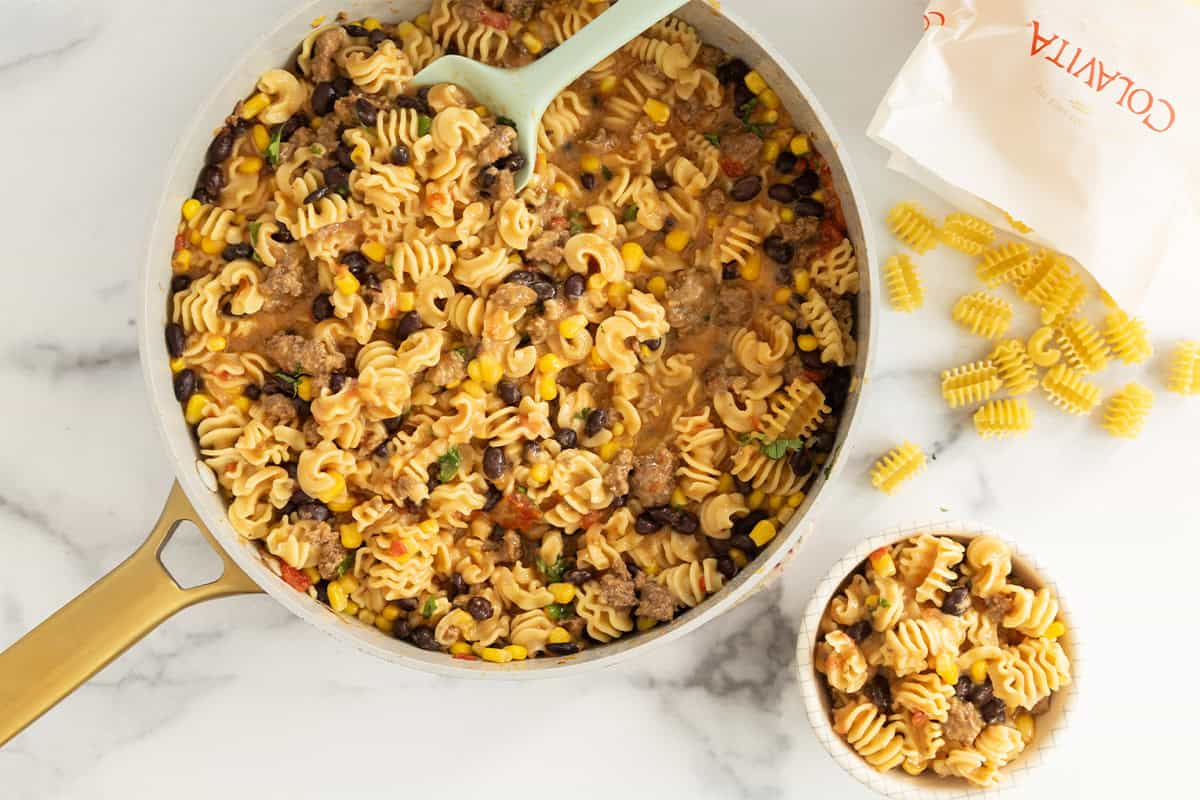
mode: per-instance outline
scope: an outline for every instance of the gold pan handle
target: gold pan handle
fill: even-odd
[[[0,654],[0,747],[170,616],[194,604],[221,597],[262,591],[215,541],[176,482],[172,488],[161,515],[146,541],[128,558],[84,592]],[[182,520],[193,521],[225,564],[222,575],[211,583],[182,590],[162,566],[160,553]]]

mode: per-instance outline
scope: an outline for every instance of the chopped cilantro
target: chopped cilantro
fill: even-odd
[[[575,414],[575,419],[581,421],[586,421],[590,415],[593,409],[585,407]]]
[[[509,127],[514,129],[518,129],[517,122],[505,116],[498,116],[496,120],[497,124]]]
[[[432,118],[425,115],[419,115],[418,120],[418,132],[419,136],[424,136],[430,133],[432,123]]]
[[[254,248],[253,259],[261,263],[261,259],[257,253],[256,244],[258,237],[258,233],[261,227],[262,223],[258,221],[249,222],[248,228],[251,246]]]
[[[704,138],[715,147],[719,147],[721,142],[721,138],[719,134],[713,133],[704,134]]]
[[[310,151],[313,155],[318,156],[324,155],[325,151],[323,145],[319,144],[314,144],[310,147]]]
[[[460,346],[452,351],[461,358],[465,362],[470,360],[471,350],[468,346]]]
[[[437,462],[439,469],[439,478],[440,482],[445,483],[452,479],[457,473],[461,462],[461,454],[458,447],[454,446],[449,449],[446,454],[440,457]]]
[[[571,213],[570,217],[569,232],[572,236],[582,233],[584,230],[584,225],[586,218],[583,212],[576,211]]]
[[[606,165],[602,165],[601,172],[602,175],[606,181],[613,179],[613,174],[611,170]]]
[[[737,440],[739,444],[744,446],[749,444],[753,439],[754,435],[749,433],[742,433],[737,435]]]
[[[631,223],[635,221],[639,212],[639,207],[635,204],[628,205],[623,212],[622,221],[626,223]]]
[[[737,115],[745,122],[744,118],[748,116],[751,111],[758,105],[758,97],[754,97],[738,108]]]
[[[948,513],[950,509],[948,507],[944,506],[939,506],[940,511],[943,513]]]
[[[534,560],[538,569],[546,578],[550,582],[557,582],[561,580],[565,572],[568,565],[567,561],[561,556],[551,565],[547,565],[543,559],[539,556]]]
[[[559,604],[555,603],[546,607],[546,612],[552,621],[558,621],[567,617],[573,616],[575,612],[573,604]]]
[[[768,458],[772,460],[779,460],[785,457],[788,452],[801,450],[805,447],[802,439],[778,439],[771,442],[763,442],[760,446],[762,453]]]
[[[355,559],[354,551],[350,551],[336,569],[336,576],[341,577],[342,576],[353,567]]]
[[[422,615],[427,619],[431,618],[437,607],[437,603],[436,599],[431,597],[425,602],[421,611]]]
[[[269,144],[265,152],[268,163],[273,167],[279,163],[283,128],[283,125],[278,125],[273,133]]]
[[[891,604],[888,600],[884,598],[880,598],[879,603],[879,608],[889,608]]]
[[[516,487],[517,492],[523,495],[528,495],[528,488],[522,485]]]
[[[285,386],[289,388],[293,399],[298,395],[298,385],[300,380],[303,376],[297,364],[297,368],[294,373],[280,372],[273,373],[274,378],[279,382],[281,386]]]

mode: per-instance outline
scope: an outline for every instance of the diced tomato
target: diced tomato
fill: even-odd
[[[484,9],[481,13],[481,19],[484,24],[499,30],[507,30],[511,21],[509,15],[490,9]]]
[[[606,510],[601,509],[592,511],[580,518],[579,523],[580,528],[585,530],[598,523],[601,521],[606,513]]]
[[[426,202],[426,207],[434,207],[443,204],[446,198],[444,194],[435,192],[427,195]]]
[[[928,721],[928,716],[924,712],[918,711],[912,712],[912,722],[915,727],[923,727]]]
[[[388,551],[390,555],[399,556],[407,554],[407,549],[402,541],[398,539],[391,541]]]
[[[452,658],[460,660],[475,661],[479,660],[478,657],[472,654],[454,654]]]
[[[550,227],[555,228],[562,228],[567,226],[568,222],[567,218],[564,216],[557,216],[552,218],[550,222]]]
[[[734,178],[742,176],[746,172],[746,168],[745,164],[738,160],[727,156],[721,158],[720,165],[723,172],[729,177]]]
[[[813,383],[818,384],[824,379],[825,375],[821,372],[813,370],[805,369],[803,373],[808,380]]]
[[[873,561],[878,559],[884,555],[889,553],[889,549],[885,546],[876,549],[869,554],[869,559]]]
[[[492,512],[492,519],[498,524],[505,528],[521,531],[526,531],[533,527],[541,518],[541,512],[527,495],[515,492],[504,497]]]
[[[185,236],[181,233],[175,237],[174,244],[174,253],[177,253],[184,248],[185,244]]]
[[[706,584],[705,578],[702,575],[699,580],[699,587],[701,591],[707,593],[708,590]]]
[[[301,592],[307,592],[311,585],[311,581],[305,573],[292,567],[284,562],[280,562],[281,568],[281,576],[286,583],[294,589]]]

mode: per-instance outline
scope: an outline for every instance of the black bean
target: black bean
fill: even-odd
[[[409,638],[413,644],[422,649],[432,651],[437,651],[441,649],[436,640],[434,630],[431,626],[423,625],[419,625],[412,630]]]
[[[836,433],[828,431],[818,431],[808,440],[807,445],[810,449],[825,453],[831,452],[836,443]]]
[[[207,150],[205,161],[207,165],[217,165],[224,161],[231,155],[235,141],[235,137],[233,133],[229,128],[225,128],[214,137]]]
[[[219,193],[214,193],[205,188],[197,184],[192,193],[192,197],[198,201],[205,204],[216,204],[219,200]]]
[[[294,480],[297,478],[298,470],[298,464],[294,461],[284,462],[283,467],[289,478]]]
[[[499,502],[503,498],[503,493],[495,487],[489,485],[482,510],[486,512],[492,510]]]
[[[365,271],[370,266],[370,261],[364,254],[359,251],[350,251],[340,255],[340,260],[353,274],[358,275]]]
[[[503,449],[498,447],[490,446],[485,449],[483,457],[483,468],[485,476],[491,480],[498,480],[508,468],[507,460]]]
[[[580,181],[582,188],[586,191],[593,191],[596,185],[596,177],[594,173],[586,172],[581,175]]]
[[[226,245],[222,252],[222,258],[226,261],[233,261],[241,259],[249,259],[253,257],[254,253],[254,249],[250,244],[244,243]]]
[[[311,97],[311,102],[314,113],[320,116],[325,116],[333,112],[334,108],[334,104],[337,98],[335,91],[331,82],[320,82],[314,88]]]
[[[563,450],[568,450],[576,447],[578,438],[576,431],[569,428],[564,428],[557,431],[554,436],[555,439]]]
[[[334,394],[338,394],[344,387],[347,381],[347,377],[345,373],[341,371],[335,371],[330,374],[329,381],[329,385],[330,391]]]
[[[344,193],[349,191],[349,174],[346,170],[339,166],[330,166],[323,171],[323,177],[326,185],[334,192]]]
[[[726,539],[717,539],[705,536],[706,540],[710,548],[716,556],[720,557],[728,554],[731,548],[730,542]]]
[[[615,496],[610,506],[611,509],[617,509],[625,507],[628,503],[629,495],[625,494],[623,495]]]
[[[368,38],[368,42],[372,48],[377,48],[390,37],[381,29],[376,29],[369,32]]]
[[[535,292],[539,300],[544,302],[555,298],[557,291],[556,287],[552,282],[545,280],[537,280],[530,286]]]
[[[723,84],[728,84],[741,83],[750,71],[750,67],[741,58],[736,58],[718,65],[715,71],[718,80]]]
[[[419,600],[416,598],[403,598],[396,601],[396,604],[403,610],[407,612],[415,611],[419,605]]]
[[[890,713],[892,701],[890,687],[887,678],[883,675],[878,674],[865,686],[865,692],[868,700],[869,700],[885,713]]]
[[[733,480],[734,486],[737,492],[744,495],[749,494],[752,490],[752,484],[748,481],[743,480],[733,475]]]
[[[467,583],[460,573],[455,572],[451,576],[447,590],[449,599],[453,599],[459,595],[467,593],[469,590]]]
[[[826,403],[835,412],[840,412],[848,399],[849,387],[853,377],[850,368],[842,368],[833,372],[828,378],[823,387],[826,397]]]
[[[732,535],[729,540],[731,546],[743,551],[748,556],[753,556],[758,550],[757,544],[746,534]]]
[[[945,614],[955,616],[962,616],[965,612],[971,606],[971,602],[968,590],[964,587],[958,587],[946,594],[941,605],[941,611]]]
[[[185,402],[196,392],[198,380],[196,375],[191,369],[184,369],[174,375],[173,382],[173,387],[176,398],[181,402]]]
[[[337,97],[344,97],[355,87],[350,78],[343,76],[338,76],[333,80],[332,85]]]
[[[172,277],[170,284],[170,291],[173,293],[177,293],[186,290],[192,282],[190,277],[186,275],[176,275]]]
[[[731,579],[737,575],[738,567],[731,557],[725,556],[717,559],[717,569],[727,580]]]
[[[566,643],[550,643],[546,645],[547,652],[555,656],[568,656],[579,652],[579,645],[571,641]]]
[[[993,698],[979,708],[980,713],[986,725],[1003,723],[1006,718],[1006,707],[1004,701],[998,698]]]
[[[653,351],[657,351],[662,345],[662,338],[656,338],[654,339],[648,340],[643,343],[649,350]]]
[[[812,217],[819,218],[824,216],[825,208],[823,204],[811,198],[802,198],[796,202],[793,208],[798,217]]]
[[[660,191],[667,191],[673,184],[673,180],[669,174],[663,170],[655,170],[651,176],[652,180],[656,188]]]
[[[168,352],[172,358],[177,358],[181,356],[186,346],[186,337],[181,326],[175,323],[169,323],[165,329],[165,338]]]
[[[479,186],[483,189],[488,189],[494,185],[498,178],[498,171],[494,168],[490,168],[480,172],[477,179]]]
[[[993,700],[994,696],[994,689],[990,679],[986,677],[984,682],[980,684],[974,684],[970,690],[969,695],[970,701],[977,706],[981,706]]]
[[[778,183],[772,185],[768,190],[768,196],[777,202],[785,204],[790,203],[796,200],[796,192],[792,185],[787,183]]]
[[[328,583],[324,581],[318,581],[313,587],[316,595],[316,599],[320,602],[327,605],[329,603],[327,591],[328,587]]]
[[[224,173],[220,166],[214,165],[209,165],[202,169],[199,178],[197,188],[214,198],[218,198],[225,185],[226,179]]]
[[[563,580],[574,585],[579,586],[584,584],[594,578],[594,574],[591,570],[584,568],[578,568],[567,571],[563,576]]]
[[[282,227],[270,237],[275,241],[284,244],[294,243],[295,239],[286,227]]]
[[[722,280],[734,280],[740,278],[740,272],[739,265],[735,262],[730,262],[722,265]]]
[[[666,233],[670,233],[674,229],[677,224],[676,220],[672,216],[668,216],[663,222],[662,232]]]
[[[409,622],[404,619],[396,619],[392,624],[392,628],[391,633],[396,639],[405,640],[411,635],[411,628]]]
[[[531,286],[536,281],[544,279],[541,273],[528,270],[520,270],[510,273],[505,279],[504,283],[513,283],[525,286]]]
[[[358,24],[352,24],[347,24],[343,26],[347,34],[353,37],[366,37],[370,35],[370,31]]]
[[[522,398],[521,392],[518,385],[514,381],[507,379],[502,379],[497,386],[497,392],[504,403],[509,406],[515,406],[519,404]]]
[[[395,105],[397,109],[406,109],[419,110],[422,106],[421,100],[415,96],[407,95],[400,95],[395,100]]]
[[[321,186],[306,196],[303,201],[304,205],[315,203],[324,198],[332,191],[329,186]]]
[[[542,454],[543,450],[539,441],[531,440],[525,443],[523,447],[523,455],[525,459],[530,462],[536,461]]]
[[[596,436],[603,430],[608,428],[610,421],[610,416],[607,410],[603,409],[595,409],[588,414],[585,423],[584,432],[586,436],[590,438]]]
[[[783,151],[777,158],[775,164],[776,171],[785,174],[791,173],[795,168],[798,162],[798,157],[789,151]]]
[[[319,322],[331,318],[334,314],[331,298],[329,294],[318,294],[314,300],[312,306],[312,314],[314,321]]]
[[[242,391],[243,396],[252,401],[258,400],[262,395],[261,388],[256,384],[251,383],[245,386]]]
[[[395,331],[397,342],[402,342],[410,336],[423,328],[423,323],[417,311],[411,311],[405,313],[398,319]]]
[[[680,511],[677,519],[673,526],[677,532],[690,535],[695,533],[699,527],[699,521],[695,514],[687,511]]]
[[[731,198],[737,202],[746,202],[751,200],[758,196],[762,189],[762,181],[761,177],[754,175],[749,175],[738,179],[733,185],[729,193]]]
[[[385,419],[384,418],[383,423],[385,429],[389,435],[394,435],[400,431],[403,425],[405,418],[404,416],[399,416],[391,418]]]
[[[298,415],[302,420],[311,416],[311,405],[310,401],[306,401],[296,396],[292,401]]]
[[[508,156],[504,161],[504,168],[511,172],[517,172],[524,168],[527,162],[527,158],[523,153],[516,152]]]
[[[795,246],[778,235],[767,237],[763,244],[764,251],[771,259],[777,263],[786,265],[793,261],[795,254]]]
[[[657,521],[644,512],[635,519],[635,532],[645,535],[657,532],[662,528],[662,523]]]
[[[483,621],[489,619],[493,616],[494,610],[492,604],[487,598],[476,596],[470,599],[467,604],[467,611],[474,620],[479,621]]]
[[[861,620],[847,628],[846,632],[855,642],[860,643],[864,641],[872,632],[872,626],[870,622],[866,620]]]
[[[318,502],[312,502],[303,504],[298,507],[297,512],[302,519],[317,521],[327,521],[331,518],[332,512],[324,505]]]
[[[742,109],[746,105],[756,98],[753,93],[743,82],[737,84],[734,89],[733,98],[733,104],[735,111]]]
[[[744,516],[734,520],[732,527],[732,533],[735,535],[749,535],[758,523],[769,518],[768,512],[761,510],[753,510]]]
[[[789,465],[794,475],[799,476],[807,475],[812,472],[814,464],[810,455],[802,449],[794,452],[789,456]]]
[[[657,506],[645,510],[643,514],[649,517],[660,525],[664,525],[674,527],[678,521],[680,512],[669,506]]]
[[[569,298],[578,298],[584,294],[586,287],[586,280],[582,274],[574,273],[568,277],[564,283],[564,293]]]
[[[387,459],[390,454],[390,442],[384,441],[376,447],[373,453],[378,459]]]
[[[971,680],[966,674],[960,675],[955,685],[955,696],[961,700],[968,701],[973,684]]]
[[[286,121],[282,125],[279,130],[279,137],[282,142],[287,142],[300,129],[306,127],[310,124],[311,120],[307,113],[301,111],[295,113]]]
[[[820,179],[817,173],[811,169],[806,171],[793,180],[791,185],[798,195],[806,197],[814,193],[820,186]]]
[[[347,172],[351,172],[358,167],[353,161],[352,150],[343,143],[332,153],[333,160]]]
[[[411,157],[411,152],[408,146],[404,144],[398,144],[392,151],[391,158],[393,165],[404,166],[409,164]]]
[[[293,491],[289,499],[289,503],[295,507],[316,502],[314,499],[301,489],[297,487]],[[289,475],[294,480],[295,476]]]
[[[375,106],[364,98],[359,98],[355,104],[355,111],[359,120],[362,125],[370,127],[375,125],[377,120],[378,110]]]

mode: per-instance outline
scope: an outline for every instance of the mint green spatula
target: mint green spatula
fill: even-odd
[[[563,44],[527,66],[511,70],[495,68],[461,56],[443,56],[429,65],[415,76],[411,83],[418,87],[449,83],[461,86],[497,115],[507,117],[517,123],[517,150],[526,156],[525,166],[515,175],[516,190],[523,189],[532,176],[537,144],[537,129],[544,112],[557,95],[577,78],[661,19],[686,4],[687,0],[623,0],[589,23]]]

